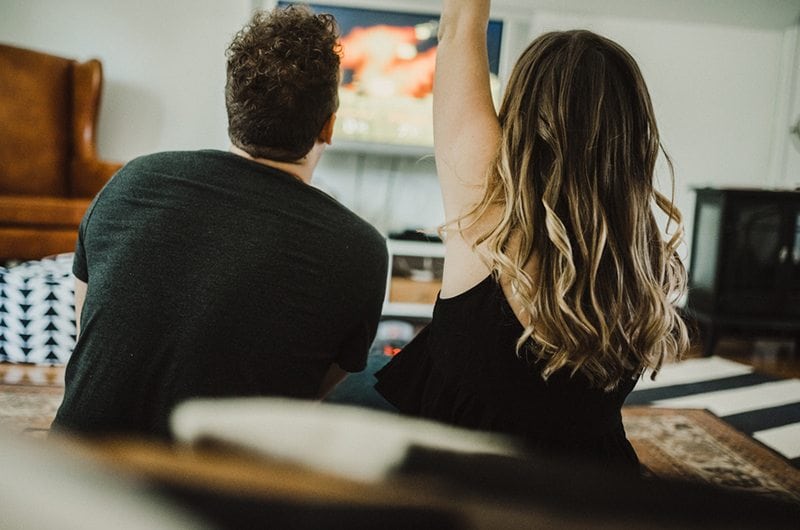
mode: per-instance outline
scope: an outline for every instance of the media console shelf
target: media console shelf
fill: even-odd
[[[405,317],[414,320],[425,321],[431,318],[434,304],[441,286],[444,257],[444,245],[439,242],[414,241],[389,239],[387,243],[390,263],[386,297],[383,309],[383,317]]]
[[[790,334],[795,338],[795,355],[800,347],[800,191],[786,191],[751,189],[720,189],[704,188],[697,190],[689,280],[689,292],[686,307],[687,314],[698,322],[704,333],[704,355],[711,355],[721,333],[738,330]]]

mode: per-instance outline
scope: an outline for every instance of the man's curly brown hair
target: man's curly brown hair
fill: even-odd
[[[226,53],[227,61],[226,104],[228,114],[229,136],[233,144],[254,157],[282,161],[295,161],[304,157],[312,148],[328,118],[337,110],[340,57],[338,39],[338,28],[332,15],[314,13],[305,6],[290,6],[285,8],[276,8],[270,12],[257,11],[247,25],[235,36]]]

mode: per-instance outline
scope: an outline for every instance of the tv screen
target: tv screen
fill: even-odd
[[[428,148],[433,145],[432,114],[432,94],[439,15],[312,4],[308,4],[315,12],[332,14],[338,22],[343,55],[341,65],[340,106],[335,124],[334,143],[359,144],[363,143],[423,147]],[[487,34],[492,93],[496,106],[500,97],[500,84],[498,76],[503,25],[501,21],[491,20]],[[281,1],[279,6],[297,3]]]

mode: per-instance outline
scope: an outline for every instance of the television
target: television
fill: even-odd
[[[438,14],[316,4],[306,4],[317,13],[329,13],[336,18],[340,32],[343,57],[340,91],[340,105],[335,125],[333,149],[342,148],[349,150],[393,150],[428,151],[433,147],[432,102],[433,80],[438,28]],[[492,92],[495,104],[499,106],[500,92],[499,69],[503,21],[491,20],[488,26],[487,37]],[[301,2],[278,1],[278,7]]]

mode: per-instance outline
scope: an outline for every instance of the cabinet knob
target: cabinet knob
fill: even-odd
[[[778,255],[779,261],[781,264],[785,263],[788,257],[789,253],[788,247],[787,246],[783,246],[780,250]]]

